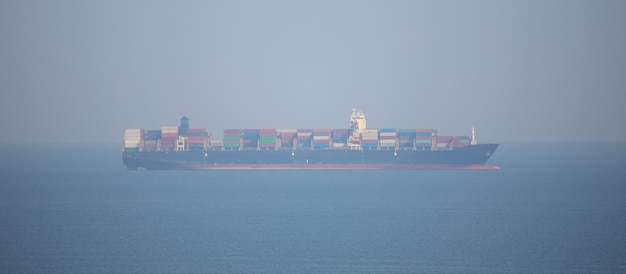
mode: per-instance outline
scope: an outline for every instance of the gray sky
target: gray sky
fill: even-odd
[[[121,142],[124,128],[159,128],[164,125],[177,125],[183,115],[190,117],[192,127],[204,127],[220,135],[223,128],[347,128],[351,108],[361,108],[366,113],[369,127],[436,128],[444,135],[468,135],[470,126],[477,126],[479,141],[509,142],[520,141],[626,141],[626,1],[219,1],[5,1],[0,1],[0,142]]]

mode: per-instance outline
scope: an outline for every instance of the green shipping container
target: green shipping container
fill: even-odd
[[[260,139],[260,143],[263,144],[272,144],[276,143],[276,137],[270,136],[271,137],[262,136]]]

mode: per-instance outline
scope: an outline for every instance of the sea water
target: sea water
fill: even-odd
[[[600,144],[570,143],[566,144],[502,144],[489,163],[501,166],[501,170],[487,171],[126,171],[118,144],[0,145],[0,273],[318,273],[322,272],[499,273],[582,272],[615,273],[626,272],[626,143]]]

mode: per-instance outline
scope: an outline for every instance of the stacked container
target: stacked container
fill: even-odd
[[[383,148],[396,148],[397,142],[397,133],[396,129],[387,128],[385,129],[380,129],[380,134],[379,132],[380,138],[380,147]]]
[[[158,149],[159,141],[162,135],[161,130],[146,130],[144,134],[144,150],[149,151],[154,151]]]
[[[370,149],[375,148],[377,148],[379,143],[379,131],[376,129],[365,129],[361,134],[361,138],[362,146],[364,149],[366,148]]]
[[[175,148],[177,139],[178,139],[178,126],[163,126],[161,130],[161,149],[164,150],[171,150]]]
[[[415,129],[398,129],[399,146],[405,148],[410,147],[414,147],[415,137]]]
[[[432,146],[433,134],[434,130],[432,129],[428,129],[424,128],[422,129],[416,129],[416,135],[415,139],[416,139],[415,143],[417,148],[424,149],[428,148],[429,150]]]
[[[257,148],[259,144],[260,133],[260,129],[244,129],[243,136],[243,144],[244,148]]]
[[[124,151],[128,152],[133,151],[139,151],[140,149],[141,144],[143,140],[143,131],[140,129],[125,129],[124,147]]]
[[[281,147],[293,147],[293,143],[298,131],[297,129],[280,129],[279,131],[281,143]]]
[[[438,136],[434,139],[436,139],[436,145],[438,149],[444,149],[449,147],[449,145],[453,145],[453,136]]]
[[[242,130],[238,129],[225,129],[224,132],[224,136],[223,147],[226,149],[235,149],[237,150],[241,148],[241,146],[242,138],[241,140]]]
[[[470,145],[471,141],[471,138],[468,136],[458,136],[453,138],[453,143],[454,147],[462,147]]]
[[[204,144],[207,142],[208,138],[209,137],[207,132],[206,129],[200,128],[195,129],[193,128],[189,128],[187,133],[188,139],[188,146],[190,150],[194,150],[205,149],[206,145]]]
[[[219,139],[210,139],[209,142],[209,146],[212,148],[222,148],[224,145],[224,141]]]
[[[297,136],[297,146],[298,148],[302,148],[311,147],[311,143],[313,131],[312,129],[298,129]]]
[[[332,132],[332,139],[333,147],[337,148],[341,148],[346,147],[346,144],[350,135],[350,130],[348,129],[333,129]]]
[[[260,132],[260,136],[259,147],[271,149],[276,148],[277,140],[277,130],[275,129],[261,129]]]
[[[330,147],[331,137],[331,130],[329,129],[314,129],[313,132],[313,144],[314,148],[328,148]]]

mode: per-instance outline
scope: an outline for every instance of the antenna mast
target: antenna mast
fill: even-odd
[[[477,143],[475,137],[475,129],[473,126],[471,129],[471,137],[470,144],[472,145],[476,145]]]

